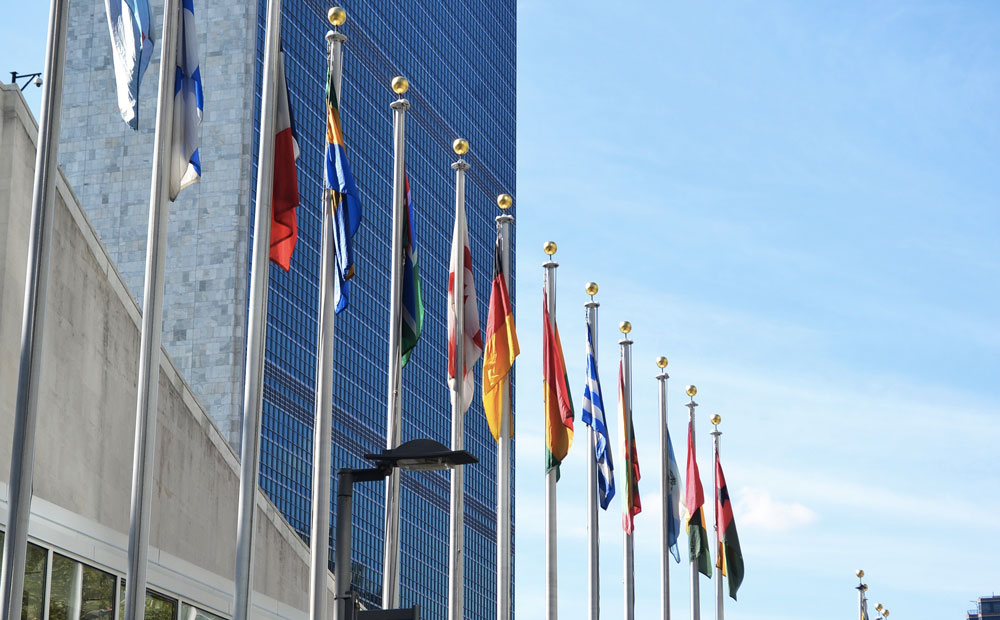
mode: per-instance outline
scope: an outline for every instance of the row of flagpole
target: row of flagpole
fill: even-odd
[[[859,584],[855,587],[858,591],[859,615],[859,620],[870,620],[868,609],[868,601],[867,597],[868,589],[868,585],[862,581],[865,575],[864,570],[858,569],[855,573],[859,580]],[[890,614],[889,609],[884,607],[881,603],[877,603],[875,607],[875,616],[887,619]]]

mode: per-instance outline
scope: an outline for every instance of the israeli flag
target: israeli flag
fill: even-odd
[[[203,95],[194,12],[193,0],[183,0],[183,8],[178,25],[177,60],[174,95],[169,196],[171,201],[175,200],[180,190],[197,181],[201,175],[201,167],[198,149],[198,131],[203,113]]]
[[[152,56],[153,46],[151,13],[148,0],[105,0],[106,11],[110,32],[118,104],[123,120],[134,129],[138,129],[139,86]]]
[[[603,405],[603,401],[592,341],[592,330],[588,320],[587,327],[587,381],[583,398],[582,421],[593,428],[596,433],[596,441],[594,457],[597,463],[598,487],[601,507],[606,511],[615,493],[612,454],[609,448],[610,442]]]

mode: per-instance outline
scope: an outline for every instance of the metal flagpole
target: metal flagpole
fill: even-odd
[[[721,539],[723,533],[720,528],[721,520],[718,498],[719,488],[718,469],[717,465],[719,457],[721,431],[718,430],[718,425],[721,421],[721,416],[715,415],[710,419],[715,428],[711,434],[713,438],[713,469],[714,487],[713,500],[716,538],[717,568],[715,576],[716,620],[724,620],[724,600],[722,567],[725,559],[720,555],[721,547],[718,543]]]
[[[257,183],[250,285],[248,326],[245,365],[241,459],[235,569],[235,602],[233,620],[249,620],[253,579],[252,541],[256,494],[259,472],[259,452],[267,307],[274,156],[275,87],[276,61],[278,57],[281,26],[281,0],[268,0],[264,51]]]
[[[500,435],[497,451],[497,600],[497,620],[511,620],[511,465],[512,432],[510,372],[501,388],[504,394],[501,416]],[[510,236],[514,217],[506,212],[496,218],[498,233],[502,236],[501,253],[501,261],[506,287],[510,291],[510,253],[511,249]],[[507,194],[500,194],[496,200],[500,210],[507,211],[512,205],[512,197]]]
[[[325,191],[323,200],[319,310],[319,328],[317,348],[316,386],[314,422],[311,518],[310,620],[327,620],[327,580],[329,572],[331,449],[335,308],[333,279],[336,275],[336,251],[334,239],[334,210],[337,206]],[[338,99],[342,101],[342,73],[343,63],[342,48],[347,36],[331,29],[326,35],[329,67]],[[341,7],[334,7],[327,13],[330,22],[335,28],[346,21],[346,14]]]
[[[545,560],[546,570],[546,611],[545,616],[546,620],[557,620],[558,616],[557,552],[557,514],[556,495],[557,471],[553,467],[546,474],[545,514],[546,522],[546,534],[545,538],[546,550]],[[545,244],[544,249],[549,258],[543,265],[545,272],[544,283],[547,300],[547,309],[551,326],[555,327],[556,307],[556,271],[558,264],[552,258],[557,249],[556,243],[550,241]]]
[[[34,450],[38,405],[38,392],[53,223],[54,188],[57,171],[57,157],[69,5],[69,0],[52,0],[50,7],[41,108],[34,172],[27,266],[23,310],[13,437],[8,494],[8,521],[0,572],[0,588],[2,592],[2,618],[20,618],[21,614],[29,519],[31,507]]]
[[[164,276],[168,222],[168,198],[175,89],[178,23],[182,6],[177,0],[165,0],[162,30],[158,97],[148,225],[137,400],[129,534],[128,561],[125,585],[125,620],[143,620],[145,611],[147,554],[154,481],[156,423],[158,407],[158,386],[161,343]]]
[[[700,620],[700,589],[698,564],[692,560],[690,563],[691,581],[691,620]],[[691,401],[685,405],[689,408],[689,433],[694,437],[695,427],[695,409],[698,405],[694,400],[694,396],[698,390],[692,385],[687,388],[686,392],[690,397]],[[689,458],[696,459],[695,441],[691,441],[691,449],[692,453]]]
[[[387,448],[392,449],[399,446],[401,435],[401,336],[402,242],[403,213],[407,208],[405,189],[405,112],[411,105],[402,95],[408,90],[409,84],[405,77],[395,77],[392,81],[392,89],[400,97],[391,104],[394,123],[393,202],[389,337],[389,359],[387,400]],[[400,470],[394,467],[386,482],[385,511],[385,538],[382,599],[384,609],[399,608],[400,514]]]
[[[465,238],[458,239],[460,218],[465,220],[465,175],[470,165],[460,156],[468,152],[469,144],[465,139],[456,139],[452,148],[460,158],[451,165],[456,174],[456,210],[455,243],[461,245],[454,275],[452,299],[454,306],[454,332],[455,370],[454,387],[452,391],[452,450],[464,450],[464,387],[465,365],[464,314]],[[463,620],[464,530],[464,466],[454,466],[451,473],[450,502],[449,589],[449,620]]]
[[[596,453],[597,435],[593,425],[588,425],[589,448],[588,461],[588,536],[589,562],[588,568],[589,578],[589,620],[598,620],[600,616],[599,529],[599,513],[598,486]],[[585,304],[588,328],[590,332],[595,368],[598,362],[598,309],[601,304],[593,299],[599,289],[595,282],[587,283],[586,292],[592,299]]]
[[[623,436],[625,451],[624,466],[626,470],[625,475],[631,477],[634,464],[631,460],[632,443],[631,376],[631,346],[633,342],[628,335],[631,330],[631,324],[627,321],[623,321],[620,326],[620,331],[624,334],[624,338],[618,342],[621,348],[623,387]],[[634,575],[634,536],[623,528],[624,544],[624,620],[634,620],[635,598]],[[628,496],[631,491],[626,484],[626,491],[625,503],[626,511],[630,510],[629,503],[632,498]]]
[[[867,620],[866,597],[867,585],[862,582],[865,573],[862,569],[858,569],[856,575],[859,579],[859,586],[856,587],[859,593],[859,620]]]
[[[666,370],[668,359],[662,356],[657,359],[657,365],[661,372],[656,377],[659,383],[660,439],[661,461],[661,576],[662,581],[661,600],[661,620],[670,620],[670,594],[669,571],[670,559],[669,524],[672,508],[669,496],[672,485],[668,446],[667,403],[667,384],[669,376]]]

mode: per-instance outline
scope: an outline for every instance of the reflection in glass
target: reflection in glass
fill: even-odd
[[[225,620],[224,618],[184,603],[181,607],[182,611],[180,620]]]
[[[177,605],[176,601],[155,592],[147,590],[145,602],[145,618],[148,620],[176,620]],[[124,618],[125,584],[125,580],[122,578],[120,592],[120,618]]]
[[[46,570],[47,556],[46,550],[36,545],[28,543],[26,556],[24,586],[22,601],[22,620],[42,620],[44,611],[43,607],[44,599],[44,583]]]
[[[49,620],[113,620],[115,576],[109,574],[58,554],[53,554],[50,600],[49,607]]]

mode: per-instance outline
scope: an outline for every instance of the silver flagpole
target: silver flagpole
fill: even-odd
[[[722,566],[725,558],[719,556],[720,547],[718,543],[723,533],[720,529],[721,514],[719,512],[718,495],[719,485],[717,464],[719,457],[721,431],[718,430],[718,425],[721,421],[721,416],[716,414],[712,417],[711,421],[715,429],[711,434],[713,438],[713,474],[714,486],[713,499],[716,537],[717,569],[714,574],[715,580],[716,620],[724,620],[724,602]]]
[[[660,356],[657,360],[657,366],[660,370],[657,379],[659,383],[661,472],[661,585],[661,620],[670,620],[670,592],[669,573],[670,561],[669,522],[672,509],[669,497],[671,486],[668,444],[667,405],[667,383],[669,376],[666,370],[668,359],[664,356]]]
[[[511,485],[511,437],[512,431],[510,378],[508,374],[501,389],[504,393],[500,434],[497,450],[497,594],[497,620],[511,620],[511,501],[510,497]],[[498,233],[502,235],[501,254],[501,262],[506,286],[510,291],[510,233],[514,218],[506,212],[496,218]],[[500,194],[497,199],[498,207],[505,212],[512,206],[513,200],[509,194]]]
[[[632,327],[629,321],[623,321],[620,325],[620,331],[624,334],[624,338],[619,341],[623,366],[622,372],[623,382],[622,390],[624,399],[623,432],[623,438],[625,449],[623,462],[626,477],[631,475],[629,470],[632,465],[630,456],[632,431],[631,388],[631,346],[633,342],[628,336]],[[624,545],[624,620],[634,620],[635,598],[634,575],[634,536],[623,529]],[[628,484],[626,485],[624,498],[625,510],[629,510]]]
[[[449,600],[449,620],[464,620],[463,592],[464,558],[464,467],[460,465],[452,468],[450,495]],[[455,242],[463,245],[459,249],[458,264],[455,271],[453,300],[455,305],[454,334],[455,360],[455,379],[452,394],[452,450],[464,450],[464,374],[465,367],[464,314],[464,273],[465,269],[464,240],[456,237]],[[452,148],[459,158],[452,166],[456,173],[456,219],[455,232],[459,234],[459,222],[465,220],[465,175],[469,165],[461,156],[469,151],[469,143],[463,139],[456,139]]]
[[[405,113],[411,104],[402,96],[408,90],[409,84],[405,77],[397,77],[392,79],[392,89],[400,97],[391,104],[394,123],[393,206],[390,293],[389,350],[387,420],[387,448],[392,449],[399,446],[401,435],[401,339],[402,239],[403,213],[407,208],[405,190]],[[386,482],[385,513],[385,541],[383,571],[383,609],[399,608],[400,514],[400,470],[394,467]]]
[[[859,620],[867,620],[866,615],[866,597],[867,585],[862,582],[865,573],[862,569],[858,569],[855,574],[859,579],[859,586],[856,587],[859,593]]]
[[[145,609],[147,555],[154,483],[155,445],[158,404],[158,386],[161,343],[163,294],[169,207],[168,197],[175,88],[178,22],[182,8],[178,0],[166,0],[164,4],[163,33],[161,43],[159,85],[148,224],[139,367],[129,535],[128,560],[125,585],[125,620],[143,620]]]
[[[251,268],[248,325],[245,365],[241,459],[235,569],[235,600],[233,620],[249,620],[253,579],[252,542],[256,494],[259,472],[259,453],[267,308],[275,135],[274,126],[276,112],[275,91],[276,61],[278,57],[281,26],[281,0],[268,0],[264,51],[257,184]]]
[[[589,452],[587,456],[588,468],[588,534],[589,562],[588,566],[589,580],[589,620],[598,620],[600,616],[599,522],[598,518],[599,512],[597,465],[595,456],[597,440],[597,435],[593,426],[588,424]],[[593,300],[599,289],[596,283],[589,282],[586,287],[586,292],[592,298],[585,305],[593,350],[595,368],[598,363],[598,310],[600,303]]]
[[[546,549],[545,561],[546,567],[546,611],[545,616],[546,620],[558,620],[557,539],[556,468],[546,472],[545,516],[546,520],[546,535],[545,539]],[[556,270],[558,265],[552,257],[558,249],[556,243],[549,241],[544,246],[544,250],[549,258],[543,265],[545,272],[545,288],[547,300],[547,309],[551,326],[555,326],[556,306]]]
[[[336,271],[336,250],[334,246],[334,210],[337,206],[325,190],[323,198],[320,287],[319,300],[319,328],[317,348],[314,424],[311,518],[310,620],[327,620],[327,580],[329,572],[329,555],[332,407],[335,314],[336,304],[332,282]],[[342,101],[342,73],[343,63],[342,48],[347,36],[331,29],[326,35],[329,67],[338,99]],[[346,14],[343,8],[335,7],[328,11],[329,22],[336,28],[346,22]]]
[[[690,562],[691,582],[691,620],[700,620],[700,595],[699,572],[697,563],[693,561]],[[694,396],[697,392],[697,388],[690,384],[685,391],[690,397],[690,402],[686,405],[689,409],[689,432],[693,438],[695,431],[695,409],[698,405],[694,400]],[[695,442],[691,440],[691,460],[696,458]]]
[[[69,5],[69,0],[51,0],[46,49],[43,91],[34,172],[27,268],[26,272],[13,437],[8,494],[8,521],[0,572],[0,588],[2,592],[2,618],[20,618],[21,614],[29,519],[31,507],[34,450],[38,405],[38,392],[52,233],[54,186],[58,167],[57,157]]]

